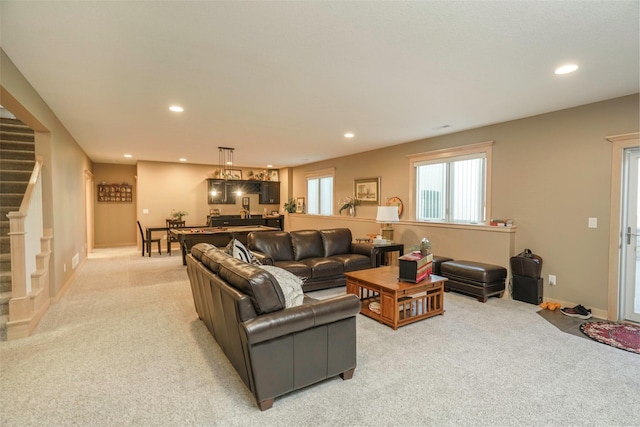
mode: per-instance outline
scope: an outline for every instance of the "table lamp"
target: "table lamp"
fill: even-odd
[[[399,222],[398,207],[396,206],[378,206],[377,210],[376,223],[382,223],[381,234],[384,239],[391,241],[393,241],[393,230],[392,223],[395,223]]]

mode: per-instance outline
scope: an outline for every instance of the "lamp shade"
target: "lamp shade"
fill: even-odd
[[[377,211],[376,222],[381,223],[390,223],[399,222],[398,210],[398,206],[378,206]]]

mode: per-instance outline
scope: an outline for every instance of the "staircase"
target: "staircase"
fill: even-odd
[[[11,262],[9,230],[9,221],[6,215],[11,211],[18,211],[22,202],[35,162],[35,142],[33,130],[16,119],[0,118],[0,340],[6,341],[9,304],[12,295]]]

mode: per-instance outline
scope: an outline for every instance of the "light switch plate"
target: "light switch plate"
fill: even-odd
[[[588,222],[588,227],[591,228],[597,228],[597,218],[595,217],[589,217]]]

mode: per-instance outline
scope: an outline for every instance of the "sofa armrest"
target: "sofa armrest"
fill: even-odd
[[[355,295],[349,294],[325,300],[318,301],[259,316],[246,322],[241,323],[246,335],[248,344],[253,345],[258,343],[323,325],[354,316],[359,313],[361,306],[359,298]]]
[[[377,253],[375,248],[372,243],[364,242],[359,243],[351,243],[351,253],[359,254],[370,257],[372,267],[377,267]]]
[[[250,250],[250,251],[262,265],[273,265],[273,259],[268,255],[264,253],[257,251]]]

